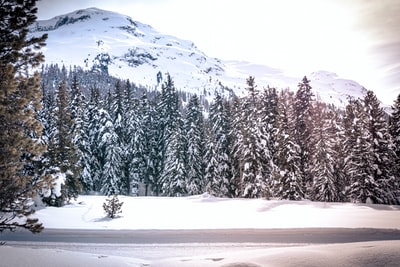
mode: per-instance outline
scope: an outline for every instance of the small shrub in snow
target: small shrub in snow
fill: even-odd
[[[121,213],[122,211],[121,207],[122,209],[123,202],[120,202],[117,195],[115,195],[110,198],[106,199],[106,201],[107,202],[103,203],[103,208],[109,218],[115,218],[117,214]]]

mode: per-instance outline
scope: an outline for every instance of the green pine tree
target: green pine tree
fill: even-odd
[[[82,189],[82,185],[78,179],[81,169],[79,165],[80,157],[77,146],[74,142],[75,132],[76,127],[75,122],[72,116],[72,112],[70,108],[70,100],[65,81],[62,80],[56,93],[56,105],[53,110],[54,126],[50,133],[48,148],[48,159],[49,157],[48,167],[55,180],[55,187],[50,187],[50,192],[46,192],[43,199],[48,204],[56,206],[62,206],[72,198],[77,198]],[[61,190],[58,189],[61,183]],[[57,181],[60,179],[64,181]]]
[[[0,5],[0,34],[1,38],[0,47],[0,232],[6,229],[13,230],[17,227],[22,227],[34,232],[40,232],[42,228],[41,224],[30,216],[33,212],[30,205],[31,200],[34,196],[48,181],[33,169],[27,172],[24,168],[29,165],[35,166],[35,162],[47,148],[39,141],[42,131],[42,125],[36,118],[36,111],[40,109],[41,91],[39,73],[31,73],[43,60],[43,55],[38,51],[45,45],[46,35],[39,37],[28,37],[28,27],[36,21],[37,8],[35,0],[20,1],[2,1]]]

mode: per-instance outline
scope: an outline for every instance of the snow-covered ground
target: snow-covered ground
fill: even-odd
[[[106,218],[102,205],[105,201],[105,196],[80,196],[76,201],[72,201],[70,205],[61,208],[49,207],[38,210],[35,215],[43,223],[46,228],[75,229],[201,229],[277,228],[330,227],[359,228],[400,228],[400,206],[344,203],[331,203],[306,201],[295,201],[252,199],[235,199],[217,198],[204,193],[203,195],[179,198],[161,197],[132,197],[120,196],[119,200],[123,202],[121,217],[112,220]]]
[[[39,249],[4,246],[0,247],[0,266],[15,267],[71,267],[82,266],[89,267],[93,266],[100,267],[121,267],[125,266],[138,267],[148,266],[154,267],[262,267],[272,266],[277,267],[295,266],[299,267],[303,266],[346,267],[354,266],[367,267],[383,266],[388,267],[398,267],[400,260],[399,248],[400,241],[381,241],[377,242],[368,242],[322,245],[314,245],[267,248],[238,248],[224,247],[224,252],[211,252],[207,250],[199,253],[197,249],[191,256],[177,257],[171,257],[167,254],[162,255],[156,260],[149,260],[123,256],[117,256],[95,253],[86,253],[55,249]],[[110,246],[110,251],[118,249]],[[185,246],[180,248],[188,250]]]
[[[206,194],[198,196],[177,198],[155,197],[119,197],[123,203],[121,216],[112,220],[106,218],[102,207],[105,197],[101,196],[82,196],[65,207],[39,209],[35,215],[47,228],[74,229],[216,229],[243,228],[292,228],[317,227],[374,228],[400,229],[400,206],[393,206],[341,203],[325,203],[305,201],[298,202],[256,199],[230,199],[216,198]],[[105,246],[100,250],[75,251],[53,248],[38,249],[26,247],[8,245],[0,247],[0,266],[55,266],[79,266],[211,266],[237,267],[242,266],[252,267],[257,266],[397,266],[400,261],[400,241],[377,241],[354,243],[319,245],[293,244],[281,245],[250,245],[214,244],[213,245],[177,244],[172,248],[167,245],[150,258],[137,257],[138,253],[129,255],[129,247],[126,254],[120,255],[115,253],[116,245]],[[184,254],[170,252],[180,249]],[[146,248],[151,251],[151,244]]]

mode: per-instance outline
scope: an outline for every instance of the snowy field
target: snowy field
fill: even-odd
[[[318,227],[371,228],[400,229],[400,206],[391,206],[344,203],[325,203],[306,201],[299,202],[255,199],[229,199],[216,198],[206,195],[180,198],[136,197],[119,197],[123,203],[121,216],[112,220],[106,218],[102,207],[105,198],[101,196],[82,196],[65,207],[59,208],[44,208],[37,211],[35,216],[39,218],[46,228],[73,229],[124,229],[128,230],[147,229],[222,229],[255,228],[260,229],[283,228],[311,228]],[[153,251],[153,255],[149,257],[136,253],[130,254],[129,249],[153,250],[151,245],[139,247],[125,247],[125,253],[118,254],[115,245],[104,245],[102,249],[90,247],[82,251],[75,249],[44,248],[36,249],[31,245],[13,247],[12,243],[0,247],[0,266],[54,266],[55,261],[57,266],[174,266],[221,266],[225,267],[286,266],[399,266],[400,258],[400,240],[321,245],[297,244],[236,245],[232,244],[184,244],[166,245]]]
[[[196,196],[179,198],[159,197],[118,197],[123,203],[121,216],[113,220],[106,218],[102,205],[105,201],[105,196],[82,196],[65,207],[60,208],[48,207],[37,211],[35,215],[43,223],[46,228],[75,229],[130,229],[134,230],[141,229],[219,229],[258,228],[262,229],[269,228],[339,227],[350,228],[400,228],[400,206],[355,204],[349,203],[332,203],[304,201],[295,201],[252,199],[236,199],[216,198],[206,194]]]

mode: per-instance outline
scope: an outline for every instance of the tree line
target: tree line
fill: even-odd
[[[81,193],[139,195],[181,196],[199,194],[206,192],[219,197],[274,198],[294,200],[307,199],[318,201],[353,202],[392,204],[399,204],[399,100],[395,103],[392,115],[385,113],[373,92],[369,90],[363,99],[350,99],[345,109],[317,101],[313,95],[309,80],[305,77],[301,80],[296,91],[284,90],[279,91],[270,87],[258,89],[254,77],[247,78],[247,95],[240,98],[236,96],[226,97],[217,92],[207,111],[201,104],[196,94],[191,95],[184,101],[179,95],[172,78],[168,74],[159,91],[141,89],[127,81],[117,80],[112,90],[102,94],[98,87],[92,86],[87,97],[80,87],[77,76],[71,73],[70,86],[63,79],[55,90],[44,90],[43,107],[40,116],[48,149],[43,158],[43,172],[63,181],[61,187],[49,188],[42,195],[44,200],[51,205],[60,205]]]

